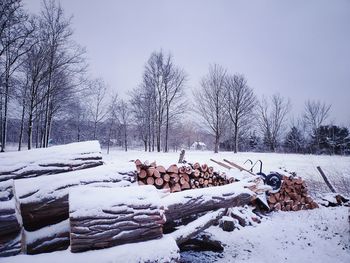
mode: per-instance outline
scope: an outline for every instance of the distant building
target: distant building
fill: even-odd
[[[207,145],[205,143],[197,141],[198,142],[195,142],[191,145],[190,150],[205,150],[207,149]]]

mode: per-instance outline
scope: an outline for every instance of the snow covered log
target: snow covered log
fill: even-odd
[[[83,169],[103,165],[100,145],[98,141],[88,141],[84,142],[74,143],[46,148],[34,149],[29,151],[13,152],[5,153],[1,155],[0,181],[4,181],[10,179],[16,179],[32,177],[36,177],[42,175],[48,175]]]
[[[113,189],[84,187],[76,188],[71,190],[69,196],[70,223],[71,229],[71,252],[77,252],[112,247],[112,246],[148,240],[162,237],[163,233],[163,224],[165,223],[164,208],[160,201],[161,197],[155,187],[151,186],[137,186],[132,187]]]
[[[169,237],[161,237],[163,238],[148,241],[128,244],[113,247],[100,250],[96,250],[79,253],[71,253],[70,250],[59,251],[50,253],[34,255],[20,255],[13,257],[6,258],[6,263],[60,263],[64,262],[67,263],[71,262],[98,263],[142,262],[167,263],[180,261],[179,249],[176,244],[173,238]]]
[[[46,253],[60,250],[64,250],[68,248],[70,243],[70,236],[69,234],[70,230],[69,221],[68,219],[61,222],[51,226],[45,227],[33,232],[26,231],[26,248],[27,254],[33,254]]]
[[[14,184],[13,180],[9,180],[4,182],[0,182],[0,257],[5,256],[10,256],[20,254],[22,247],[21,239],[22,241],[22,221],[17,200],[15,193]]]
[[[129,186],[134,179],[132,172],[129,175],[126,171],[133,171],[128,163],[125,168],[115,165],[104,165],[89,169],[47,176],[17,180],[15,182],[16,187],[21,207],[21,211],[23,219],[23,224],[26,230],[33,231],[43,227],[55,224],[69,218],[68,197],[69,189],[82,185],[109,187]],[[131,165],[134,169],[133,164]]]
[[[179,229],[168,235],[172,236],[175,240],[178,246],[182,245],[184,243],[201,232],[209,227],[214,223],[218,221],[226,212],[226,210],[224,209],[219,209],[219,210],[211,212],[210,212],[190,223],[186,225],[179,228]]]
[[[167,221],[167,224],[171,224],[175,220],[182,219],[197,214],[208,211],[237,206],[241,206],[249,203],[251,200],[255,198],[255,193],[248,189],[254,186],[254,184],[246,180],[245,180],[231,184],[209,188],[195,189],[173,193],[163,198],[163,203],[167,208],[165,213]]]

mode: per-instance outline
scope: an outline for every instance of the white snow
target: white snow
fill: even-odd
[[[25,231],[25,235],[26,243],[29,244],[33,243],[34,242],[39,239],[43,238],[47,236],[53,235],[59,233],[69,232],[70,226],[68,218],[67,220],[65,220],[56,224],[45,227],[35,231]]]
[[[294,212],[279,212],[273,213],[271,217],[255,227],[245,227],[238,231],[226,232],[217,227],[212,227],[207,230],[214,236],[213,238],[222,241],[226,246],[222,258],[216,258],[217,262],[267,263],[274,262],[306,263],[310,262],[327,263],[331,262],[344,263],[350,262],[350,232],[348,218],[349,208],[344,207],[328,208],[324,208]]]
[[[64,145],[54,146],[47,148],[43,148],[33,149],[29,151],[13,152],[8,152],[5,154],[0,155],[0,172],[9,171],[13,171],[18,170],[17,173],[31,170],[40,167],[41,170],[48,169],[53,169],[51,168],[41,166],[44,165],[56,163],[68,162],[72,164],[76,164],[81,163],[81,160],[74,160],[78,158],[95,156],[93,157],[102,157],[100,145],[98,141],[88,141],[84,142],[74,143]],[[28,166],[25,168],[23,167]]]
[[[315,262],[321,263],[331,262],[350,263],[350,238],[348,217],[349,211],[347,207],[326,208],[322,207],[318,209],[294,212],[278,212],[274,213],[260,224],[243,228],[239,231],[225,232],[217,227],[212,227],[207,230],[226,245],[225,249],[220,258],[208,252],[216,262],[256,262],[260,263],[281,262],[294,262],[298,263]],[[317,181],[324,185],[322,178],[315,167],[320,165],[332,183],[341,177],[349,179],[350,175],[350,157],[263,153],[244,153],[234,154],[230,152],[224,152],[217,154],[206,151],[186,151],[185,158],[188,162],[206,163],[217,171],[225,172],[229,176],[243,176],[239,179],[249,176],[234,169],[228,170],[208,160],[212,158],[221,162],[225,158],[243,166],[246,159],[263,160],[263,172],[288,170],[296,173],[304,179]],[[167,262],[169,254],[177,256],[177,247],[173,239],[168,236],[161,239],[138,243],[123,245],[101,250],[72,254],[69,250],[32,256],[24,255],[7,258],[0,258],[0,262],[46,262],[54,263],[58,262],[73,263],[84,262],[146,262],[158,258],[160,262]],[[108,169],[115,166],[117,172],[135,170],[134,164],[128,161],[136,159],[154,161],[166,168],[178,160],[179,152],[161,153],[152,153],[137,151],[111,151],[111,155],[104,155],[104,161],[108,164],[103,168],[106,172],[95,173],[95,168],[58,175],[51,175],[49,179],[44,176],[36,178],[19,180],[15,181],[17,196],[29,195],[35,189],[40,189],[29,198],[41,198],[48,195],[64,184],[75,184],[84,183],[84,176],[100,178],[106,175]],[[0,168],[3,164],[17,167],[20,162],[43,157],[44,152],[38,154],[33,151],[33,156],[24,151],[20,157],[4,158],[0,155]],[[178,201],[178,198],[187,199],[189,194],[184,191],[160,198],[166,204]],[[194,262],[209,262],[208,258],[202,257],[205,253],[197,254],[192,258]],[[102,201],[107,202],[109,198],[118,193],[120,189],[111,189],[112,194]],[[62,148],[59,152],[63,159],[72,154],[65,153]],[[89,201],[89,196],[81,196],[75,199],[85,198]],[[67,194],[69,190],[63,190],[62,195]],[[191,259],[191,255],[187,254],[186,259]],[[249,164],[244,166],[249,169]]]
[[[131,204],[140,206],[152,204],[154,206],[159,208],[162,207],[161,198],[157,190],[154,186],[147,185],[143,186],[133,186],[125,188],[95,188],[82,186],[71,189],[69,193],[69,209],[72,217],[87,216],[93,216],[101,214],[103,210],[113,207],[113,212],[118,210],[123,211],[128,209],[127,204]],[[142,210],[138,210],[139,213],[142,213]]]
[[[121,245],[110,248],[99,250],[89,251],[81,253],[71,253],[69,249],[68,250],[36,255],[22,255],[4,258],[0,258],[0,262],[13,263],[20,263],[24,262],[29,263],[104,263],[117,263],[154,262],[163,263],[170,262],[171,258],[175,259],[179,258],[178,248],[173,238],[169,237],[164,237],[159,239],[136,243]]]
[[[52,175],[25,179],[15,180],[16,193],[22,203],[29,203],[44,198],[50,198],[54,196],[58,198],[68,194],[69,189],[79,185],[83,185],[89,183],[89,186],[112,187],[128,186],[132,184],[126,180],[130,179],[128,175],[122,175],[118,173],[126,170],[131,171],[135,170],[134,164],[126,162],[128,163],[120,165],[115,164],[103,165],[96,167],[87,169]],[[112,184],[108,182],[109,180],[120,181]],[[99,180],[100,182],[90,183],[95,180]],[[102,178],[107,182],[101,182]]]

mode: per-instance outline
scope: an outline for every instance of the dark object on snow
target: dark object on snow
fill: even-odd
[[[180,154],[178,163],[186,163],[185,158],[184,160],[185,155],[185,151],[186,150],[182,149]]]
[[[282,183],[282,179],[280,175],[276,173],[272,173],[268,175],[267,175],[265,179],[265,184],[266,184],[272,187],[273,191],[278,191],[280,188]]]
[[[223,231],[230,232],[232,232],[233,231],[235,227],[234,222],[232,219],[228,220],[226,219],[222,219],[221,222],[221,224]]]
[[[0,182],[0,257],[11,256],[17,255],[21,252],[22,248],[22,230],[21,217],[18,204],[15,195],[14,184],[13,180],[9,180],[4,182]]]
[[[321,205],[328,207],[333,207],[345,205],[346,206],[350,206],[349,199],[339,194],[333,193],[334,194],[329,194],[325,196],[322,197]]]
[[[219,253],[224,251],[224,247],[223,247],[221,242],[216,240],[213,240],[211,236],[209,235],[204,234],[188,240],[182,244],[180,246],[180,251],[208,251],[219,252]]]

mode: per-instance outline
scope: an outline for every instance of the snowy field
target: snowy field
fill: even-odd
[[[323,207],[319,209],[295,212],[276,212],[263,219],[262,223],[255,226],[250,226],[231,232],[224,232],[218,227],[212,227],[206,230],[225,245],[224,253],[202,252],[198,253],[186,252],[181,254],[181,262],[292,262],[326,262],[350,262],[350,242],[349,207],[327,208]],[[188,162],[199,162],[214,166],[216,170],[227,171],[223,168],[211,162],[210,158],[220,161],[227,159],[242,165],[248,158],[253,161],[260,160],[264,163],[263,170],[266,174],[272,171],[280,171],[284,169],[295,172],[308,182],[311,194],[316,198],[328,191],[323,182],[321,177],[315,167],[320,165],[326,174],[339,191],[349,196],[350,180],[350,157],[262,153],[243,153],[235,154],[228,152],[224,152],[217,154],[207,151],[200,152],[196,151],[187,151],[185,157]],[[102,250],[71,254],[69,250],[33,256],[23,255],[7,258],[0,258],[0,262],[27,262],[75,262],[126,262],[114,257],[115,253],[121,255],[127,252],[136,251],[128,262],[143,262],[151,259],[157,253],[165,262],[167,257],[167,251],[171,254],[174,250],[174,245],[166,237],[153,241],[157,251],[150,251],[146,249],[142,249],[136,244],[130,244]],[[157,164],[166,166],[178,162],[179,152],[161,153],[151,153],[139,151],[125,151],[112,150],[108,156],[103,148],[103,160],[108,164],[123,167],[134,167],[129,161],[137,159],[157,162]]]
[[[211,151],[186,151],[185,158],[188,162],[195,162],[206,163],[211,166],[214,166],[216,170],[220,170],[226,172],[225,168],[221,167],[210,161],[212,159],[221,161],[225,159],[232,161],[243,166],[244,162],[249,158],[254,162],[260,159],[263,163],[263,172],[267,174],[272,171],[284,172],[280,168],[286,169],[291,172],[295,172],[304,179],[308,181],[311,195],[315,195],[329,191],[326,187],[321,176],[315,167],[320,166],[330,180],[336,187],[338,191],[344,194],[350,195],[350,157],[341,156],[315,155],[288,154],[268,153],[259,153],[247,152],[235,154],[231,152],[222,152],[215,154]],[[121,163],[137,159],[143,161],[147,160],[151,162],[154,161],[161,165],[169,165],[178,161],[179,157],[179,152],[160,153],[153,152],[133,151],[128,152],[113,150],[107,156],[105,148],[103,151],[103,158],[106,163]],[[259,172],[258,164],[253,172]],[[246,164],[247,169],[250,166]]]

